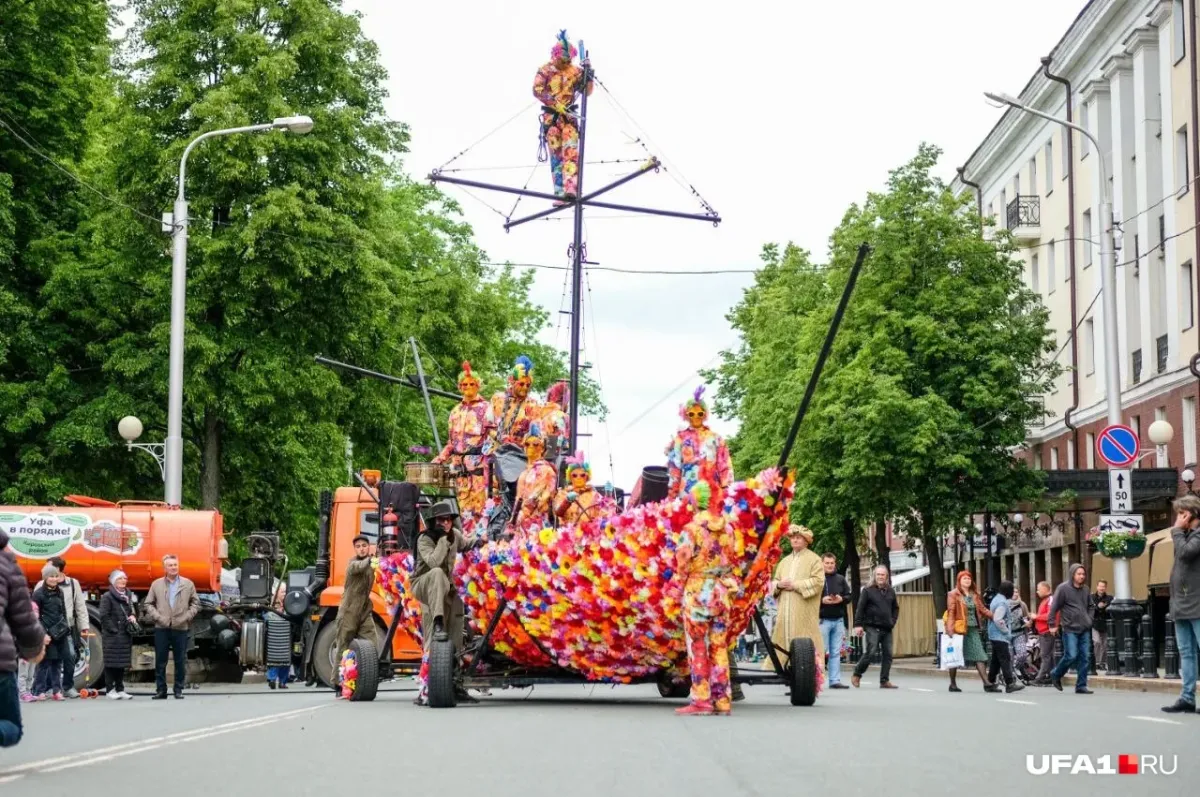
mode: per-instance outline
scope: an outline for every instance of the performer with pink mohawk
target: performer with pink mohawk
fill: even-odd
[[[448,462],[455,466],[456,495],[460,514],[473,515],[482,512],[486,501],[487,485],[487,457],[494,444],[492,437],[497,427],[491,404],[479,395],[480,381],[473,373],[469,361],[463,363],[457,385],[463,396],[462,401],[451,410],[448,423],[448,442],[433,462],[441,464]]]
[[[680,410],[680,416],[688,423],[688,427],[678,432],[666,449],[669,480],[668,498],[672,499],[691,492],[696,483],[706,482],[710,489],[710,504],[715,512],[720,512],[726,489],[733,480],[733,472],[727,446],[723,438],[707,426],[708,408],[703,398],[704,387],[700,386]]]
[[[569,420],[565,408],[569,399],[568,384],[565,380],[560,380],[552,385],[547,392],[545,402],[539,407],[538,420],[546,437],[559,437],[564,438],[564,448],[566,444],[565,440],[569,438]]]
[[[567,471],[568,485],[558,490],[553,506],[554,512],[562,524],[577,524],[610,516],[616,512],[615,502],[606,497],[594,488],[591,483],[591,467],[582,451],[566,460],[568,467]]]
[[[590,80],[583,86],[584,70],[572,62],[579,52],[568,40],[566,30],[561,30],[551,53],[551,59],[537,71],[533,85],[533,94],[542,105],[539,161],[550,160],[555,196],[571,200],[578,196],[577,183],[578,176],[579,136],[576,96],[584,90],[591,95],[595,84]]]

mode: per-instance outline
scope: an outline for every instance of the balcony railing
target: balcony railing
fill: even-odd
[[[1016,197],[1007,206],[1007,227],[1011,232],[1019,228],[1040,227],[1040,197],[1035,195],[1022,195]]]
[[[1168,336],[1164,335],[1156,339],[1157,372],[1161,374],[1166,371],[1168,362]]]
[[[1143,359],[1141,348],[1132,352],[1132,384],[1136,385],[1140,384],[1142,372]]]

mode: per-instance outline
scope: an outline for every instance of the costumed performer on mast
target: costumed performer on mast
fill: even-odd
[[[528,465],[519,478],[517,484],[514,524],[518,530],[526,530],[529,526],[539,530],[549,525],[551,504],[557,489],[557,476],[554,466],[544,458],[545,444],[539,424],[533,423],[524,441]]]
[[[511,444],[519,447],[523,445],[531,423],[536,417],[538,409],[536,402],[529,397],[532,386],[534,364],[528,356],[522,354],[516,358],[508,379],[507,389],[494,394],[491,400],[491,406],[496,425],[495,438],[498,445]]]
[[[590,78],[583,87],[584,69],[588,64],[586,57],[582,66],[572,63],[579,51],[568,40],[566,30],[561,30],[551,52],[551,59],[537,71],[533,85],[533,95],[543,105],[540,120],[539,162],[545,161],[548,153],[550,162],[555,195],[563,199],[573,199],[578,197],[579,123],[575,97],[585,89],[590,97],[595,85]]]
[[[480,381],[473,373],[469,361],[464,361],[457,385],[463,396],[462,401],[450,411],[448,425],[448,442],[433,462],[442,464],[448,461],[459,469],[455,475],[456,495],[459,508],[464,515],[477,515],[483,511],[487,490],[487,457],[494,445],[492,437],[497,425],[490,403],[479,395]]]
[[[690,492],[697,483],[704,482],[710,486],[710,503],[718,513],[723,505],[725,491],[734,479],[727,445],[723,438],[707,426],[708,408],[703,398],[704,386],[699,386],[693,395],[680,409],[680,416],[688,423],[688,427],[678,432],[666,449],[669,481],[668,486],[668,499],[673,499]]]
[[[597,520],[615,514],[615,503],[593,487],[591,483],[591,468],[582,451],[567,459],[567,470],[568,486],[558,490],[553,506],[554,513],[562,523],[575,525],[590,520]]]
[[[732,602],[741,588],[733,575],[733,564],[737,555],[734,539],[722,513],[710,511],[711,490],[708,483],[700,481],[691,490],[699,511],[683,530],[676,549],[676,571],[684,580],[682,607],[691,684],[689,705],[675,710],[678,715],[729,715],[732,709],[728,629]]]

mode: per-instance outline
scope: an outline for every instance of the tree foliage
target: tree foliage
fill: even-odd
[[[247,532],[270,526],[282,530],[293,562],[304,563],[314,551],[316,494],[347,481],[346,442],[353,442],[353,465],[398,473],[410,445],[432,443],[419,393],[341,374],[314,362],[318,354],[386,373],[414,373],[409,337],[419,340],[428,375],[449,390],[465,358],[497,389],[515,354],[526,350],[539,363],[539,382],[564,373],[563,356],[536,341],[548,317],[529,301],[531,274],[488,267],[454,201],[402,173],[408,128],[384,115],[385,72],[357,17],[329,0],[130,0],[131,23],[107,70],[103,3],[53,1],[46,7],[100,8],[99,24],[74,96],[28,100],[11,113],[32,120],[68,105],[74,127],[54,153],[100,191],[77,197],[78,212],[42,250],[5,232],[23,226],[23,189],[45,207],[57,207],[46,168],[27,178],[6,159],[0,173],[0,260],[13,249],[26,259],[43,250],[38,282],[20,294],[15,308],[39,318],[41,368],[28,370],[22,394],[10,386],[34,354],[3,355],[16,345],[0,331],[0,404],[7,427],[3,501],[56,502],[72,491],[113,497],[158,497],[162,489],[158,466],[148,457],[123,449],[115,422],[128,413],[142,418],[150,441],[165,436],[171,281],[170,238],[157,221],[174,199],[184,147],[201,134],[297,114],[312,116],[315,128],[305,137],[276,131],[205,139],[189,155],[186,174],[189,232],[184,412],[184,505],[221,508],[235,544]],[[87,43],[81,31],[64,26],[64,52],[81,51]],[[0,157],[31,159],[29,151],[0,138]],[[11,107],[7,87],[0,86],[0,114]],[[12,303],[0,282],[0,315]],[[443,431],[448,404],[435,405]],[[599,409],[593,385],[582,396]],[[34,36],[24,49],[41,49]]]
[[[789,425],[861,242],[872,246],[790,463],[797,469],[796,514],[820,532],[819,546],[836,547],[844,517],[864,524],[885,518],[925,545],[942,600],[939,534],[962,526],[969,513],[1006,508],[1042,492],[1040,477],[1010,456],[1043,411],[1037,397],[1048,391],[1058,370],[1049,359],[1054,347],[1046,310],[1022,282],[1022,266],[1005,237],[988,240],[979,235],[979,218],[932,173],[940,150],[923,145],[914,159],[891,174],[885,192],[869,194],[864,204],[850,207],[831,239],[830,265],[814,267],[806,253],[789,247],[781,260],[769,248],[766,267],[729,318],[741,335],[741,348],[726,354],[717,372],[723,409],[742,422],[731,448],[739,467],[750,471],[772,461]]]

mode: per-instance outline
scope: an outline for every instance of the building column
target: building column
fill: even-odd
[[[1098,400],[1104,397],[1108,360],[1104,348],[1105,335],[1103,314],[1098,301],[1093,305],[1092,300],[1101,290],[1100,250],[1104,232],[1101,228],[1100,207],[1103,195],[1098,164],[1100,157],[1109,162],[1112,142],[1111,91],[1108,81],[1097,79],[1086,84],[1079,94],[1086,110],[1087,128],[1098,138],[1102,148],[1101,152],[1089,151],[1088,155],[1082,158],[1077,168],[1090,170],[1091,197],[1084,209],[1089,210],[1092,220],[1089,241],[1077,242],[1091,249],[1093,263],[1084,269],[1086,258],[1080,257],[1077,277],[1081,285],[1081,309],[1092,305],[1091,316],[1093,321],[1095,370],[1093,375],[1095,396]],[[1084,152],[1083,148],[1094,149],[1083,136],[1077,136],[1079,151]],[[1077,237],[1087,234],[1080,221],[1076,219]],[[1082,378],[1086,373],[1086,367],[1076,378]],[[1081,356],[1088,356],[1081,345]],[[1082,318],[1076,321],[1082,325]]]
[[[1179,286],[1180,269],[1178,265],[1175,239],[1171,238],[1177,230],[1175,202],[1167,197],[1179,189],[1175,184],[1174,146],[1173,97],[1172,87],[1173,61],[1173,36],[1171,22],[1173,15],[1173,0],[1162,0],[1150,14],[1150,24],[1156,27],[1158,36],[1159,104],[1159,143],[1161,159],[1160,196],[1166,198],[1158,210],[1164,217],[1164,226],[1167,238],[1163,244],[1164,294],[1166,298],[1165,320],[1168,343],[1167,371],[1173,371],[1182,364],[1180,335]]]
[[[1132,383],[1132,352],[1141,348],[1140,309],[1129,295],[1136,285],[1132,265],[1120,265],[1133,258],[1135,229],[1123,229],[1122,222],[1138,213],[1135,181],[1133,105],[1135,95],[1131,59],[1122,53],[1110,57],[1102,66],[1102,75],[1110,83],[1112,144],[1110,168],[1114,223],[1118,226],[1117,237],[1116,303],[1118,310],[1117,326],[1120,373],[1124,378],[1119,381],[1122,392]],[[1143,350],[1143,374],[1145,374],[1145,354]]]
[[[1166,332],[1165,303],[1162,296],[1164,272],[1163,253],[1160,248],[1159,217],[1163,213],[1160,201],[1162,197],[1161,112],[1159,94],[1160,77],[1158,43],[1158,32],[1149,26],[1135,29],[1124,41],[1125,51],[1132,58],[1134,147],[1136,160],[1134,166],[1136,203],[1141,212],[1131,225],[1125,225],[1126,235],[1136,233],[1141,257],[1133,272],[1141,275],[1130,283],[1138,288],[1138,295],[1130,298],[1138,304],[1139,336],[1143,353],[1143,379],[1151,379],[1158,374],[1158,338]],[[1128,247],[1127,260],[1134,257],[1132,247]]]

